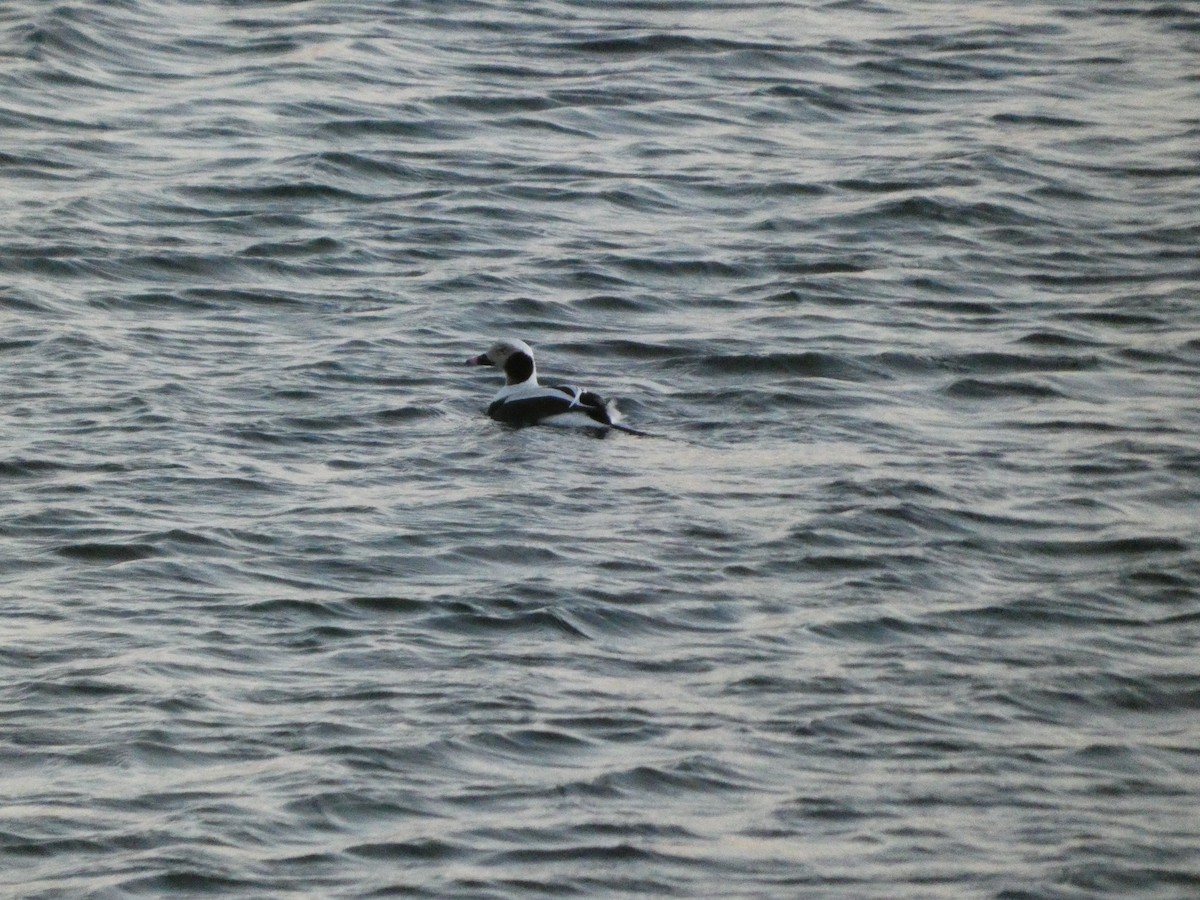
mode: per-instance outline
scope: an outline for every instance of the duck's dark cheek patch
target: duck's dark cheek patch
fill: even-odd
[[[523,352],[517,352],[510,355],[503,366],[509,384],[523,383],[532,376],[534,369],[533,359],[527,354]]]

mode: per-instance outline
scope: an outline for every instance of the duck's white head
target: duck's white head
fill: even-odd
[[[501,367],[505,374],[507,385],[528,384],[537,384],[537,377],[532,348],[520,339],[503,339],[494,343],[485,353],[467,359],[467,365],[486,365]]]

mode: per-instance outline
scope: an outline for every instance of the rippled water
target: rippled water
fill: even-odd
[[[18,0],[0,11],[0,498],[0,893],[13,897],[256,896],[1190,897],[1200,893],[1200,390],[1200,7],[1139,0],[1004,2],[276,2],[59,4]],[[643,437],[549,428],[509,430],[485,418],[496,374],[461,365],[500,334],[533,342],[542,372],[614,395]]]

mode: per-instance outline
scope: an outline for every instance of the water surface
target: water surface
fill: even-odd
[[[1200,345],[1200,10],[1155,2],[557,2],[17,3],[0,12],[0,596],[0,890],[18,897],[220,896],[1190,897],[1200,891],[1200,541],[1197,537]],[[496,374],[461,365],[500,334],[531,341],[544,374],[611,394],[648,438],[547,428],[508,430],[484,417]]]

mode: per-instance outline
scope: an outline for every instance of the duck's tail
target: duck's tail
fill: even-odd
[[[613,421],[610,425],[613,429],[636,436],[643,437],[658,437],[658,435],[627,426]]]
[[[622,416],[614,400],[603,398],[591,391],[580,392],[577,403],[584,408],[590,418],[600,424],[625,433],[641,437],[654,437],[655,435],[621,424]]]

